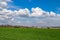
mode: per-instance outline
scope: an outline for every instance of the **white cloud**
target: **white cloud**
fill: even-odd
[[[60,14],[57,14],[58,17],[60,17]]]
[[[17,11],[17,15],[24,17],[29,16],[30,15],[30,11],[26,8],[25,9],[21,9]]]
[[[9,10],[7,9],[7,5],[8,5],[7,1],[11,2],[10,1],[12,0],[3,0],[1,1],[0,2],[0,9],[2,8],[2,10],[0,10],[0,19],[0,24],[4,24],[17,25],[22,25],[35,26],[51,26],[55,25],[56,26],[60,26],[60,21],[59,23],[60,19],[60,14],[56,14],[56,13],[52,11],[50,12],[45,11],[42,9],[38,7],[30,9],[32,10],[30,12],[30,10],[26,8],[25,9],[13,10],[15,11]]]
[[[45,17],[50,16],[54,16],[55,13],[54,12],[50,12],[50,13],[41,9],[42,8],[37,7],[36,8],[32,8],[32,12],[30,16],[35,17],[42,17],[40,16]]]
[[[32,8],[32,12],[31,16],[36,16],[37,17],[42,15],[43,14],[43,10],[41,8],[37,7],[38,8]]]
[[[51,11],[50,14],[50,16],[56,16],[56,13],[55,13]]]
[[[0,0],[0,9],[3,9],[8,8],[8,3],[10,2],[14,2],[11,0]]]
[[[27,26],[28,25],[28,26],[53,26],[53,25],[59,25],[60,22],[59,21],[60,21],[60,18],[59,17],[60,17],[60,14],[57,14],[51,11],[51,12],[47,12],[39,8],[33,8],[31,13],[30,13],[29,9],[25,8],[25,9],[14,10],[13,12],[12,10],[2,9],[2,10],[0,10],[0,23],[2,23],[2,24],[10,24],[10,25],[24,25]],[[35,18],[31,18],[32,16],[34,16]],[[35,15],[33,13],[37,13]],[[44,16],[42,17],[42,16]],[[32,15],[33,14],[33,15]],[[36,18],[37,17],[37,18]],[[39,17],[39,18],[38,17]]]
[[[3,9],[7,7],[7,3],[5,2],[0,2],[0,9]]]

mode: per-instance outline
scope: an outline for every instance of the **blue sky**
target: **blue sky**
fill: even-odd
[[[60,26],[60,0],[0,0],[0,25],[8,25],[6,24],[11,25],[19,25],[22,26],[20,25],[25,26]]]
[[[52,11],[57,12],[58,10],[59,7],[60,9],[60,0],[13,0],[13,4],[16,6],[19,6],[21,8],[27,8],[31,10],[31,8],[35,7],[39,7],[43,9],[44,10],[48,11]]]

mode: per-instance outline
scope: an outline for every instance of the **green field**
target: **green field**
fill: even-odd
[[[34,28],[4,28],[0,27],[0,40],[60,40],[60,29],[46,29]]]

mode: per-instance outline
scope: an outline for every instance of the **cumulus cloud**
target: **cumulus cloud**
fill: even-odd
[[[56,13],[55,13],[51,11],[50,14],[50,16],[56,16]]]
[[[42,17],[52,16],[56,16],[56,13],[52,12],[54,11],[49,12],[45,11],[38,7],[34,8],[32,8],[32,11],[31,16],[34,17],[39,17],[44,16]]]
[[[8,6],[8,2],[12,2],[12,0],[0,0],[0,9],[4,9],[8,7],[7,4]]]
[[[5,24],[14,25],[19,25],[32,26],[60,26],[60,21],[59,23],[60,19],[60,14],[56,14],[56,13],[52,11],[48,12],[49,11],[44,11],[44,10],[38,7],[34,8],[31,9],[31,11],[27,8],[16,10],[12,11],[14,10],[8,10],[7,7],[8,3],[6,2],[11,2],[11,0],[0,0],[0,9],[3,9],[1,10],[0,11],[0,26],[2,24],[7,25]]]
[[[52,11],[51,12],[47,12],[38,7],[36,8],[32,8],[32,12],[28,11],[30,10],[26,8],[25,9],[13,10],[15,11],[4,9],[0,10],[0,23],[3,24],[18,25],[22,25],[29,26],[55,26],[53,25],[58,26],[59,24],[60,17],[59,19],[60,15],[59,17],[60,14],[57,14]],[[32,18],[33,17],[35,18]]]
[[[3,9],[7,7],[7,3],[5,2],[0,2],[0,9]]]
[[[25,9],[21,9],[17,11],[17,15],[24,17],[28,17],[30,15],[30,11],[26,8]]]
[[[32,12],[31,16],[41,16],[43,14],[43,10],[41,8],[37,7],[38,8],[32,8]]]

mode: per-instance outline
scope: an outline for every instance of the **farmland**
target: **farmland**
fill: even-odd
[[[7,28],[1,27],[0,28],[0,40],[60,40],[60,29],[47,29],[35,28],[13,28],[11,27],[12,28],[5,27]]]

